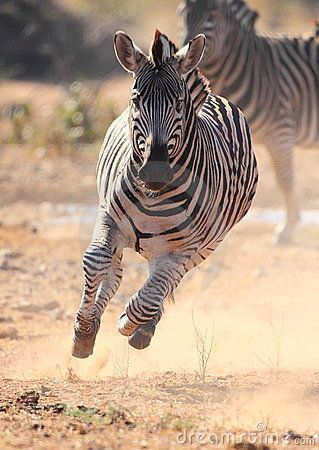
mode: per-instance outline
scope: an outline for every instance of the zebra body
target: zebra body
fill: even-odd
[[[246,185],[246,172],[236,173],[237,169],[242,170],[240,164],[250,168],[249,139],[249,132],[243,115],[237,108],[222,97],[209,95],[197,119],[197,125],[191,134],[192,141],[186,141],[182,152],[188,154],[185,164],[178,170],[189,173],[187,191],[184,183],[156,196],[145,192],[142,186],[139,188],[137,179],[132,176],[134,165],[130,166],[130,156],[132,152],[129,136],[129,111],[125,111],[111,128],[101,153],[98,169],[98,186],[100,201],[109,215],[114,221],[127,241],[127,245],[136,250],[143,256],[148,259],[174,251],[205,253],[207,249],[214,250],[232,226],[247,212],[249,195],[252,185]],[[226,173],[221,171],[213,171],[214,162],[221,157],[221,152],[225,152],[224,157],[229,159]],[[202,219],[196,214],[197,199],[200,195],[204,196],[202,204],[198,205],[206,216],[204,225],[205,231],[200,227]],[[237,178],[225,188],[223,178],[230,177],[233,170]],[[118,161],[119,153],[123,154],[115,171],[113,160],[109,160],[111,152]],[[236,208],[229,202],[222,205],[221,200],[226,196],[235,201]],[[211,174],[211,179],[204,182],[205,170]],[[233,124],[233,128],[222,127],[226,120]],[[199,158],[195,170],[192,166],[195,155]],[[205,139],[205,134],[208,130],[211,136]],[[191,189],[196,195],[194,199],[191,195]],[[256,180],[252,177],[248,182],[252,183]],[[236,207],[242,201],[242,207]],[[179,200],[174,199],[178,194]],[[109,172],[113,171],[113,178]],[[191,181],[190,176],[196,179]],[[203,157],[207,152],[207,158]],[[233,215],[228,221],[229,215]],[[121,143],[119,148],[117,142]]]
[[[257,169],[246,120],[240,110],[224,98],[210,94],[205,80],[196,68],[204,48],[205,38],[201,34],[178,53],[166,36],[156,32],[150,58],[146,57],[124,33],[116,34],[115,47],[121,64],[135,73],[131,105],[109,128],[100,153],[97,174],[99,205],[98,217],[92,242],[84,256],[85,288],[76,320],[73,355],[84,358],[92,353],[95,338],[103,311],[118,287],[122,276],[121,261],[123,248],[132,247],[149,261],[149,276],[142,288],[132,296],[119,320],[118,328],[121,333],[130,337],[129,343],[139,349],[148,345],[162,314],[163,300],[170,295],[188,271],[202,262],[219,244],[228,232],[248,211],[255,193],[257,180]]]
[[[183,5],[185,24],[185,39],[189,39],[194,34],[201,32],[205,33],[207,40],[206,52],[201,63],[202,70],[214,86],[214,92],[224,95],[236,104],[243,111],[252,131],[254,142],[265,145],[269,151],[274,164],[277,179],[285,197],[287,209],[287,220],[279,235],[279,242],[289,241],[292,236],[293,227],[299,216],[294,183],[293,164],[293,150],[296,145],[303,147],[316,146],[319,142],[319,45],[317,36],[299,37],[275,36],[258,34],[254,26],[257,14],[250,9],[244,0],[186,0]]]

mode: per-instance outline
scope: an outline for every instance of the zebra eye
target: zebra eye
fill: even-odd
[[[179,99],[178,101],[177,99],[176,106],[176,112],[179,113],[182,111],[183,105],[183,100]]]
[[[131,99],[132,103],[132,104],[135,110],[137,110],[139,108],[140,102],[138,97],[134,97]]]

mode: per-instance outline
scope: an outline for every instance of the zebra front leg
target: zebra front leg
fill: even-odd
[[[298,205],[294,177],[293,158],[294,152],[293,147],[282,147],[277,145],[275,146],[269,147],[269,151],[272,158],[278,184],[284,196],[286,211],[286,215],[285,222],[277,226],[276,230],[278,234],[276,241],[277,244],[286,244],[292,241],[295,226],[299,220],[300,215]]]
[[[119,317],[118,324],[118,331],[125,336],[132,336],[129,340],[130,345],[138,349],[142,349],[148,346],[155,331],[156,326],[162,315],[163,303],[164,299],[170,295],[177,286],[187,271],[186,266],[189,257],[176,254],[169,254],[155,258],[150,263],[150,273],[148,278],[143,287],[135,294],[131,298],[127,304],[124,313]]]
[[[161,318],[163,312],[161,307],[156,314],[147,322],[141,325],[128,340],[129,344],[133,347],[139,350],[143,349],[149,346],[151,340],[154,335],[156,327]]]
[[[82,297],[79,309],[77,313],[74,328],[74,333],[72,355],[79,358],[85,358],[92,354],[96,336],[100,326],[100,319],[109,301],[114,295],[120,284],[122,276],[122,272],[121,263],[122,255],[121,251],[116,249],[119,243],[120,234],[114,222],[98,217],[93,239],[91,244],[86,251],[83,258],[84,284]]]

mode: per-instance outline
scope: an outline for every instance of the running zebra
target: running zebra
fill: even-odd
[[[266,145],[273,162],[278,183],[284,195],[287,211],[285,224],[280,229],[277,239],[279,243],[289,242],[293,235],[293,229],[299,218],[299,210],[296,197],[293,168],[293,150],[296,145],[303,147],[316,146],[319,142],[319,41],[315,33],[307,37],[297,37],[275,36],[260,34],[255,30],[255,22],[258,14],[247,6],[245,0],[185,0],[181,5],[184,27],[185,42],[199,32],[205,33],[207,40],[206,50],[201,63],[201,68],[212,84],[215,93],[224,95],[237,105],[244,113],[251,128],[254,142]]]
[[[224,98],[210,95],[207,81],[197,68],[205,47],[205,37],[200,34],[178,52],[166,36],[157,31],[148,58],[123,31],[115,35],[115,49],[118,60],[124,68],[134,74],[132,95],[129,107],[110,126],[101,150],[97,170],[97,182],[100,201],[97,220],[92,241],[83,257],[84,283],[83,297],[75,320],[73,355],[83,359],[92,354],[103,311],[118,288],[122,277],[121,261],[123,248],[130,246],[149,261],[149,275],[143,287],[131,297],[118,321],[118,329],[121,334],[130,336],[129,343],[137,349],[148,347],[162,313],[164,299],[170,296],[185,274],[204,260],[221,242],[229,230],[247,213],[255,193],[257,181],[257,169],[255,157],[251,147],[250,133],[243,114]]]

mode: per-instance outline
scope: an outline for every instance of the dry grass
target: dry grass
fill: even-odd
[[[206,382],[208,367],[212,354],[213,347],[214,341],[214,327],[209,332],[208,328],[203,331],[200,330],[195,321],[194,313],[192,311],[192,318],[193,326],[195,333],[196,348],[198,364],[198,371],[196,372],[204,386]]]
[[[270,316],[268,320],[270,332],[266,338],[268,345],[263,350],[254,348],[251,344],[251,350],[256,358],[265,368],[269,370],[271,377],[275,383],[279,382],[283,374],[286,369],[285,362],[284,346],[286,335],[286,329],[284,315],[282,312],[280,323],[276,325]]]

